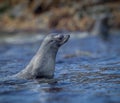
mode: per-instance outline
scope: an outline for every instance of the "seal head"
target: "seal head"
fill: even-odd
[[[52,35],[49,35],[43,40],[47,42],[43,42],[43,45],[45,45],[56,48],[58,48],[62,45],[67,42],[70,36],[70,35],[54,34],[50,34]],[[45,44],[45,43],[46,43],[47,44]]]

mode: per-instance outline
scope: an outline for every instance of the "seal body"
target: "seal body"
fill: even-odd
[[[50,34],[52,35],[48,35],[47,38],[46,36],[41,45],[41,46],[38,51],[27,66],[25,66],[27,67],[15,75],[15,77],[26,79],[30,79],[43,78],[53,78],[54,74],[55,67],[55,63],[56,55],[60,46],[67,42],[70,36],[68,35],[56,34],[58,35],[54,34]]]

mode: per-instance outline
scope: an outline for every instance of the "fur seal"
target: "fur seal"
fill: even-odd
[[[54,35],[56,34],[51,34],[47,36],[46,36],[41,45],[39,49],[28,65],[27,65],[25,69],[24,69],[18,73],[13,76],[24,79],[32,79],[45,78],[49,78],[47,79],[53,78],[54,74],[55,67],[55,63],[56,55],[60,46],[61,46],[65,43],[67,42],[70,37],[70,35],[64,35],[60,34]]]

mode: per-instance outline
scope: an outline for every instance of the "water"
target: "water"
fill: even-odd
[[[75,36],[70,38],[69,42],[64,45],[59,51],[57,56],[56,65],[55,76],[53,80],[57,80],[57,82],[41,82],[34,80],[35,81],[27,80],[26,81],[20,80],[14,80],[16,79],[5,81],[0,81],[0,103],[81,103],[120,103],[120,45],[119,47],[120,41],[120,35],[112,35],[111,40],[107,42],[101,41],[98,37],[94,36],[89,36],[82,38]],[[41,42],[42,36],[32,37],[31,36],[19,37],[5,37],[0,43],[0,78],[15,74],[25,67],[29,61],[39,48]]]

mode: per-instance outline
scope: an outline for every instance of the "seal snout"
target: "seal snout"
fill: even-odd
[[[71,35],[62,35],[62,40],[61,38],[60,45],[61,45],[65,43],[69,40],[70,36]]]

